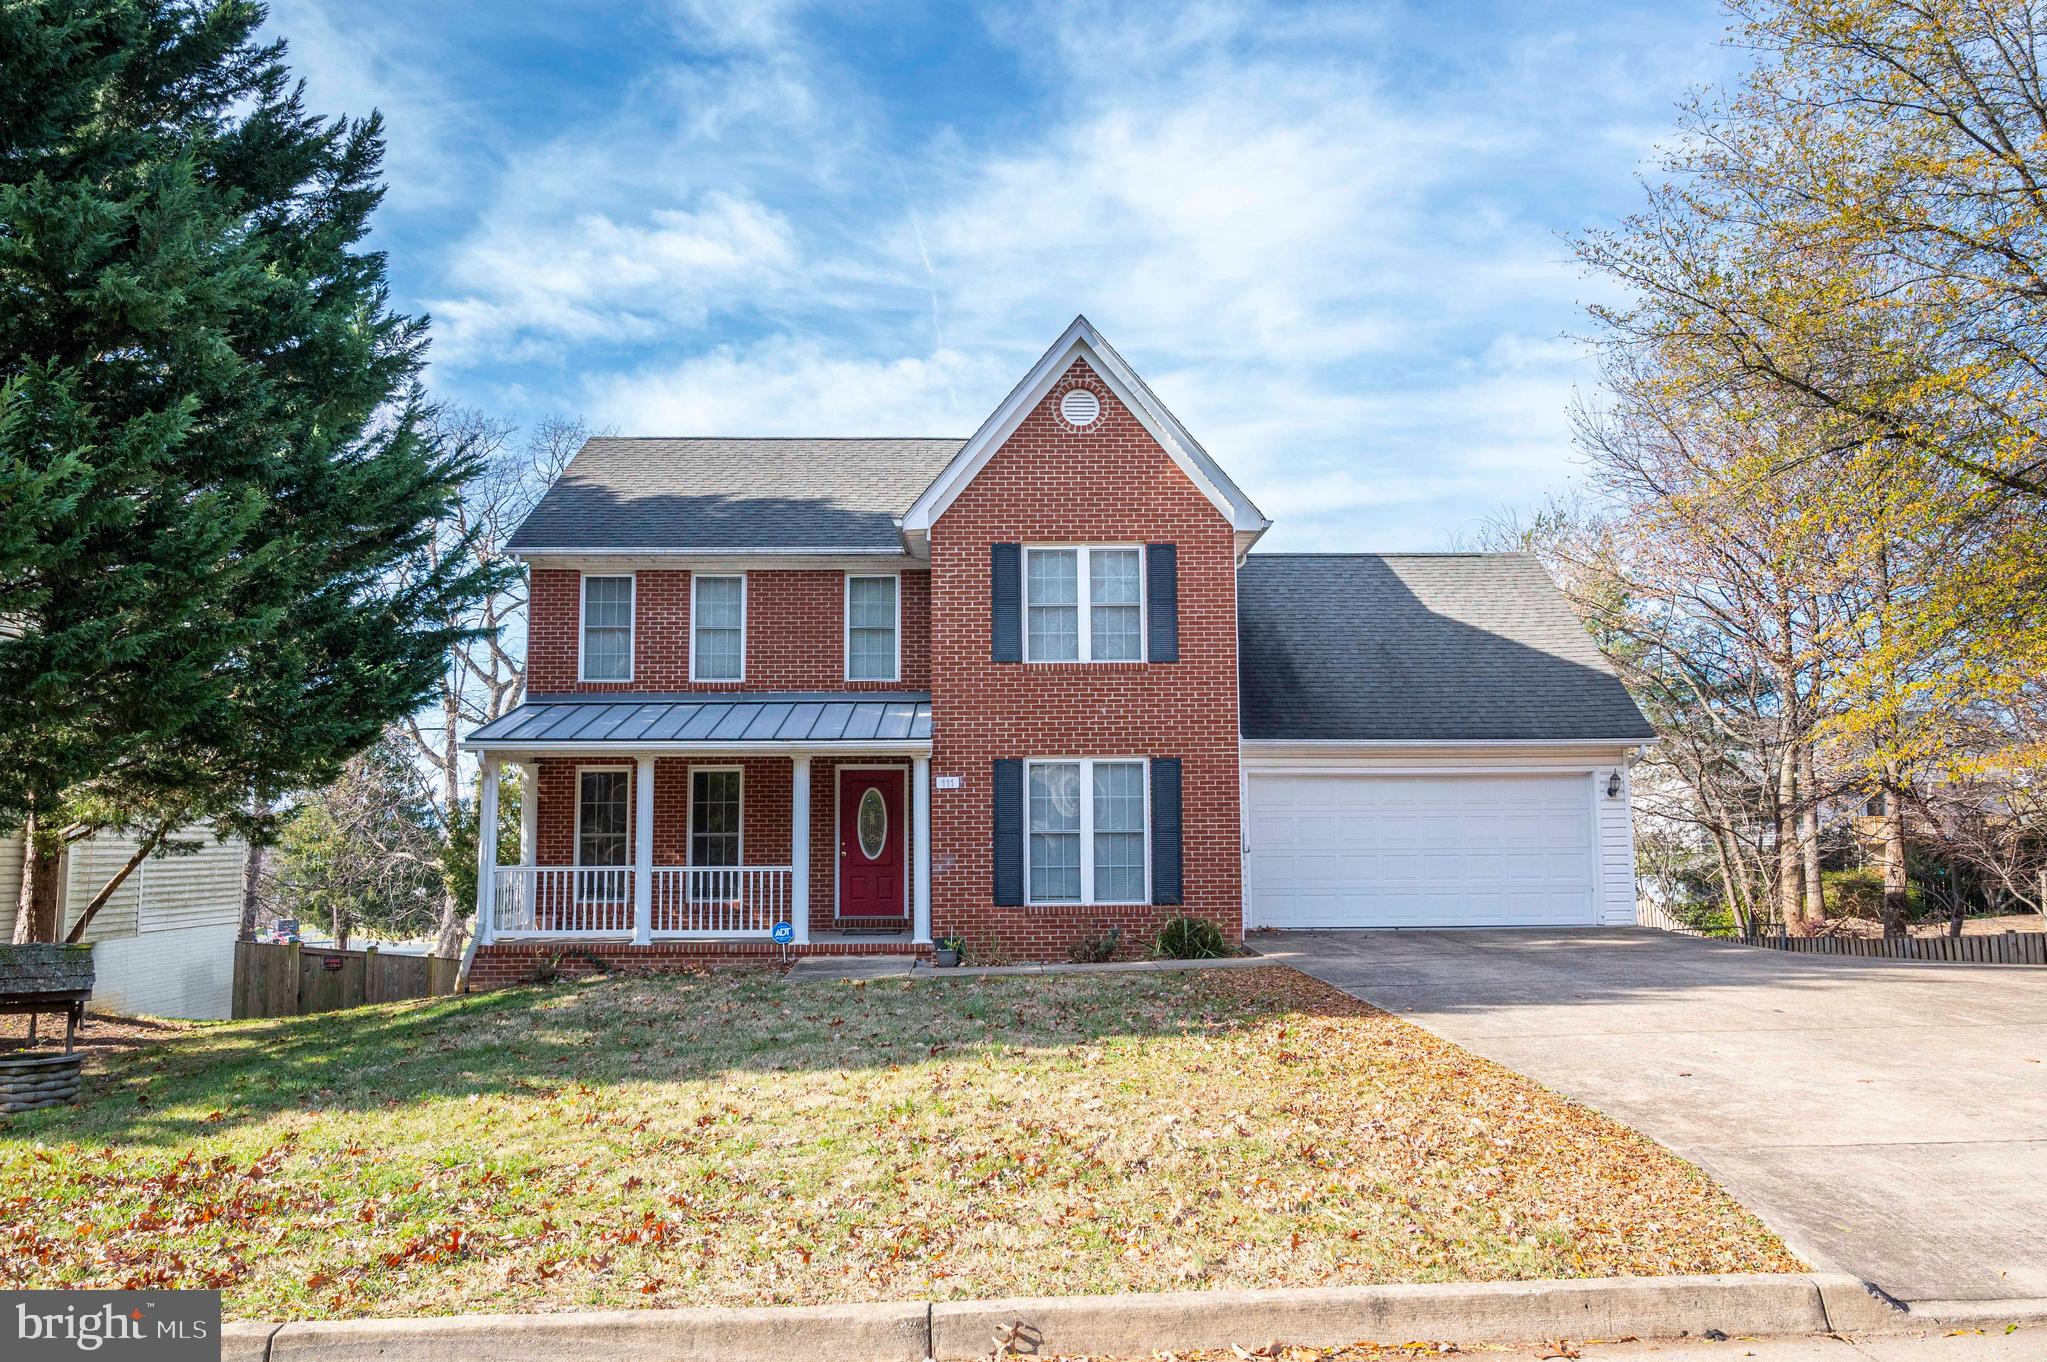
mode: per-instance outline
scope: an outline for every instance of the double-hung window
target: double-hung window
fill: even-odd
[[[846,680],[891,682],[899,679],[899,579],[895,576],[847,576],[845,592],[846,640]]]
[[[1032,548],[1025,549],[1026,660],[1034,662],[1085,662],[1140,661],[1143,657],[1142,549],[1133,546]]]
[[[1144,762],[1137,760],[1028,761],[1026,771],[1028,901],[1041,904],[1072,903],[1103,904],[1141,903],[1147,900],[1147,795]]]
[[[737,867],[741,862],[742,798],[742,771],[736,768],[693,768],[690,773],[688,861],[693,868],[689,876],[693,901],[736,899],[739,888],[737,873],[708,873],[695,867]]]
[[[744,679],[745,576],[711,576],[693,575],[691,677],[693,681],[739,681]]]
[[[633,619],[635,578],[628,576],[585,576],[582,580],[581,680],[590,681],[630,681],[633,674]]]
[[[629,772],[621,768],[579,770],[576,815],[576,890],[578,897],[616,903],[629,897],[630,889],[624,869],[630,864],[628,836]]]

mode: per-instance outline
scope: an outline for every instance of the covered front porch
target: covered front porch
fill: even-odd
[[[700,958],[778,950],[915,949],[930,943],[929,702],[923,695],[602,695],[537,697],[472,735],[467,744],[482,761],[477,946],[601,945],[600,958],[647,962],[682,954]],[[501,866],[497,834],[503,767],[520,770],[519,863]]]

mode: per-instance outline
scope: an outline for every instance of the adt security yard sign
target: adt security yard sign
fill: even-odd
[[[789,922],[778,922],[773,926],[771,934],[773,941],[778,944],[786,945],[792,943],[795,935],[793,924]]]

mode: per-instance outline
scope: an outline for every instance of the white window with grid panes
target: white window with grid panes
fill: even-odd
[[[1127,662],[1143,660],[1144,616],[1143,590],[1143,550],[1136,546],[1035,546],[1025,548],[1026,661],[1033,662]]]
[[[847,575],[845,595],[846,640],[845,645],[845,676],[848,681],[892,682],[900,678],[900,581],[896,575]]]
[[[581,680],[587,681],[628,681],[632,679],[634,578],[629,576],[586,576],[582,578]]]
[[[629,772],[623,768],[584,768],[578,772],[578,794],[576,828],[576,865],[583,867],[621,868],[629,864],[628,827]]]
[[[741,575],[697,575],[692,578],[691,680],[701,682],[744,680],[745,628],[745,577]]]
[[[1026,836],[1027,900],[1034,904],[1139,904],[1148,900],[1148,799],[1145,762],[1137,759],[1032,760],[1026,763]]]

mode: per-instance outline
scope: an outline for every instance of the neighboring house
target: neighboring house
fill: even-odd
[[[239,841],[217,842],[202,828],[179,835],[199,841],[201,849],[190,855],[158,856],[144,860],[97,913],[82,939],[94,945],[94,1010],[123,1014],[223,1020],[230,1016],[235,943],[239,924],[245,844]],[[98,836],[76,843],[65,854],[61,916],[67,934],[85,905],[134,852],[135,840],[125,836]],[[0,942],[11,940],[20,887],[22,843],[18,836],[0,837]]]
[[[475,983],[523,978],[543,954],[568,969],[766,954],[777,922],[805,952],[917,952],[956,934],[981,958],[1053,959],[1110,925],[1139,941],[1174,913],[1214,920],[1233,942],[1251,928],[1608,924],[1634,921],[1627,763],[1652,732],[1536,562],[1522,555],[1250,555],[1270,522],[1084,319],[1077,319],[971,439],[591,439],[510,542],[531,573],[527,698],[515,711],[471,734],[494,808],[498,762],[525,767],[522,861],[483,880]]]

